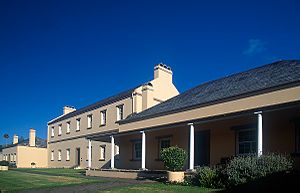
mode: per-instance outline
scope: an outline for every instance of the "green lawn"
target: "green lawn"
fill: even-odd
[[[211,193],[216,192],[216,190],[203,188],[199,187],[191,186],[187,186],[168,184],[158,183],[155,183],[151,184],[146,184],[131,186],[127,187],[117,188],[111,190],[101,191],[97,191],[100,193],[141,193],[139,192],[148,193],[176,193],[174,192],[181,193],[187,192],[190,193]]]
[[[60,186],[72,185],[77,184],[87,183],[102,182],[98,179],[91,179],[85,178],[82,174],[83,170],[63,169],[15,169],[7,171],[0,171],[0,192],[13,192],[19,190],[29,189],[36,188],[42,188]]]

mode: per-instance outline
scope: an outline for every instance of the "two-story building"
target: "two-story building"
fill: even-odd
[[[294,159],[296,167],[300,169],[300,60],[279,61],[201,84],[151,108],[146,109],[123,120],[118,121],[118,130],[110,134],[97,134],[86,137],[93,143],[103,140],[111,141],[111,145],[117,142],[120,148],[117,169],[156,170],[164,169],[159,153],[162,148],[176,145],[185,149],[189,155],[184,169],[193,170],[195,166],[214,165],[224,162],[234,156],[252,154],[258,156],[271,152],[286,154]],[[89,170],[86,175],[100,175],[109,176],[106,171],[99,171]],[[114,163],[115,156],[111,156],[112,163]],[[117,167],[112,164],[112,168]]]
[[[112,147],[111,140],[106,139],[95,141],[87,140],[88,136],[101,135],[108,135],[119,132],[119,126],[118,122],[124,119],[169,99],[179,94],[176,88],[173,84],[172,78],[173,74],[170,67],[162,64],[159,64],[154,67],[154,79],[146,83],[131,89],[77,110],[69,106],[65,106],[62,115],[48,122],[48,167],[76,167],[85,168],[89,167],[96,168],[111,168],[111,160],[112,154],[118,161],[119,147],[119,141],[115,141]],[[115,161],[116,167],[119,167],[119,162]]]

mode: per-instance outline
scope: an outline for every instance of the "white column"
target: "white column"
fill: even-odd
[[[114,163],[115,159],[114,161],[115,155],[115,150],[114,152],[115,148],[114,136],[111,136],[111,168],[114,169]]]
[[[91,152],[92,154],[91,149],[91,141],[89,138],[88,143],[88,168],[90,171],[91,167]]]
[[[256,115],[257,113],[257,128],[258,136],[257,134],[258,138],[257,143],[258,143],[257,148],[257,153],[258,157],[262,155],[263,153],[263,138],[262,134],[263,135],[262,131],[263,127],[263,122],[262,111],[258,111],[260,112],[255,112]]]
[[[146,169],[145,165],[146,157],[146,136],[144,131],[141,131],[142,135],[142,164],[141,169],[144,170]]]
[[[190,141],[189,145],[190,143],[189,159],[189,169],[192,170],[194,169],[194,127],[193,123],[190,123],[188,124],[190,128],[190,136],[189,143]]]

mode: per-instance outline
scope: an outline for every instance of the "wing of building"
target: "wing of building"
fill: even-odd
[[[44,139],[37,137],[36,136],[36,132],[32,127],[29,131],[29,138],[27,139],[19,139],[17,135],[13,135],[13,143],[9,145],[8,145],[2,149],[2,160],[8,161],[11,165],[14,165],[19,168],[44,168],[48,166],[47,151],[47,141]]]
[[[119,132],[119,126],[118,122],[142,111],[158,104],[179,94],[172,81],[173,75],[170,67],[162,64],[159,64],[154,67],[154,79],[150,81],[138,86],[77,110],[73,107],[69,106],[65,106],[62,115],[48,122],[48,159],[49,167],[77,167],[84,168],[88,167],[89,153],[89,144],[86,138],[95,134],[108,135]],[[91,167],[100,168],[110,168],[111,149],[110,140],[104,139],[105,140],[92,142],[91,150]],[[118,153],[119,146],[117,144],[113,152]]]

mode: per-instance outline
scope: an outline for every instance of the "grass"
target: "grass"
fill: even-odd
[[[216,190],[204,188],[192,186],[186,186],[170,184],[156,183],[150,184],[144,184],[126,187],[119,188],[115,188],[110,190],[102,191],[97,191],[100,193],[141,193],[139,192],[148,193],[171,193],[176,192],[181,193],[185,192],[192,193],[212,193]]]
[[[60,186],[65,186],[85,183],[104,182],[98,179],[93,179],[85,178],[82,174],[83,170],[63,169],[15,169],[7,171],[0,171],[0,192],[14,192],[20,190],[30,189],[35,188],[46,188]]]

